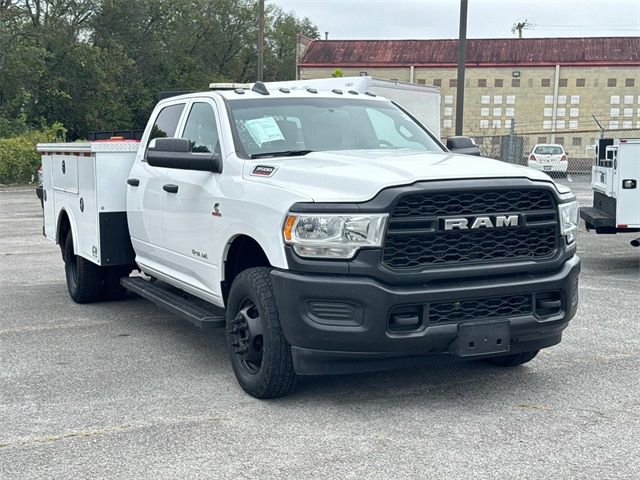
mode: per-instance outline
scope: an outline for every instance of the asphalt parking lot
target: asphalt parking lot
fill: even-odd
[[[222,331],[202,332],[139,298],[89,305],[74,305],[67,293],[59,249],[41,236],[41,208],[31,188],[0,191],[0,479],[68,478],[216,478],[354,478],[413,478],[538,479],[542,478],[637,479],[640,471],[640,250],[630,246],[631,235],[601,236],[581,231],[579,249],[583,262],[580,311],[566,332],[563,343],[545,351],[527,366],[505,370],[478,362],[382,373],[303,379],[289,398],[263,402],[249,397],[237,386],[227,359]]]

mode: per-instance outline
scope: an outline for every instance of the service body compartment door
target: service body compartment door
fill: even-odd
[[[58,153],[54,152],[51,156],[51,163],[52,183],[53,189],[69,193],[78,194],[78,157],[72,153]]]
[[[636,228],[640,227],[640,140],[628,140],[619,142],[618,150],[616,184],[617,196],[617,204],[616,221],[617,225],[625,225],[629,228]]]

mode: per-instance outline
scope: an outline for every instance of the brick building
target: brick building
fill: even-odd
[[[476,136],[504,135],[508,133],[512,118],[519,133],[536,132],[536,139],[545,141],[566,140],[578,150],[582,149],[582,137],[572,138],[572,132],[598,129],[591,115],[596,116],[606,130],[640,129],[640,37],[592,37],[588,38],[489,39],[468,39],[467,48],[464,117],[464,134]],[[300,79],[328,77],[339,67],[345,76],[368,75],[381,78],[441,87],[442,137],[452,135],[455,123],[457,40],[310,40],[301,36],[298,47],[298,75]]]

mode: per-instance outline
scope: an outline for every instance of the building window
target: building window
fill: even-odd
[[[442,86],[442,80],[440,79],[434,79],[433,82],[433,86],[440,87]]]
[[[518,78],[513,78],[511,82],[511,86],[514,87],[520,87],[520,79]]]
[[[495,79],[494,82],[494,87],[503,87],[503,79]]]
[[[541,86],[544,87],[550,87],[550,79],[542,79],[541,82]]]
[[[537,140],[537,143],[546,143],[547,141],[547,137],[545,136],[539,136]]]
[[[475,139],[475,143],[478,145],[483,145],[484,143],[484,137],[476,137]]]
[[[424,79],[417,79],[417,84],[421,85],[425,85],[426,84],[426,80]]]
[[[568,81],[565,77],[565,79],[560,79],[559,82],[559,87],[567,87],[568,83]]]
[[[443,124],[443,128],[452,128],[452,120],[450,119],[444,119]]]
[[[576,87],[585,87],[586,85],[586,79],[582,78],[578,78],[577,80],[576,78]]]
[[[487,80],[485,79],[478,79],[478,81],[477,86],[482,88],[487,86]]]
[[[607,86],[610,87],[616,87],[617,85],[617,79],[615,78],[609,78],[607,81]]]
[[[560,136],[558,137],[555,138],[556,143],[560,145],[564,145],[565,141],[565,138]]]
[[[501,137],[497,136],[493,136],[492,139],[492,144],[497,145],[501,143]]]
[[[449,87],[454,88],[458,87],[457,86],[457,79],[450,79],[449,82]]]
[[[572,140],[572,145],[575,146],[581,146],[582,144],[582,137],[573,137]]]
[[[626,79],[625,80],[625,87],[634,87],[635,85],[635,79],[633,78],[628,78]]]

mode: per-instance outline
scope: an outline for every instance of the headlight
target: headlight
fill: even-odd
[[[571,244],[575,241],[578,227],[579,225],[579,209],[578,202],[574,200],[574,201],[559,204],[560,221],[561,233],[567,237],[567,243]]]
[[[388,214],[290,214],[286,218],[283,230],[284,239],[286,243],[293,246],[295,252],[303,257],[350,259],[361,247],[381,247]]]

